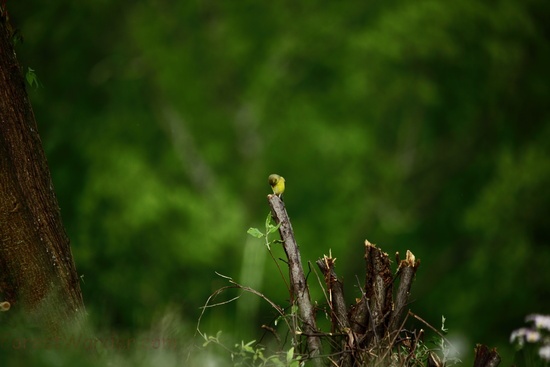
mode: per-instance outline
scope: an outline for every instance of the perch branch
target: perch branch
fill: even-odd
[[[270,205],[272,215],[276,223],[280,224],[279,231],[283,245],[284,250],[288,260],[291,295],[291,298],[298,306],[300,316],[303,323],[304,333],[307,337],[307,344],[310,356],[313,357],[313,363],[317,366],[322,366],[322,361],[319,357],[321,350],[321,343],[318,335],[315,317],[315,311],[312,305],[309,292],[301,262],[301,258],[290,221],[283,202],[277,195],[268,195],[268,201]]]

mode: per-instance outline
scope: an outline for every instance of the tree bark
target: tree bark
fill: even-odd
[[[4,14],[0,14],[0,302],[9,302],[9,313],[22,313],[26,319],[37,323],[40,328],[48,333],[57,333],[68,323],[81,318],[85,312],[78,277],[73,260],[68,238],[62,223],[60,212],[32,108],[25,87],[23,75],[10,40],[11,34]]]

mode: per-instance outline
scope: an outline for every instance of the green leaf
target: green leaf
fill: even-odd
[[[294,347],[291,347],[288,351],[286,357],[287,364],[288,363],[290,363],[292,361],[294,357],[293,353],[294,351]]]
[[[266,230],[271,224],[272,217],[271,212],[269,212],[266,218],[265,225]]]
[[[279,229],[280,225],[280,223],[276,225],[273,225],[272,222],[273,217],[272,219],[271,213],[268,213],[268,215],[265,222],[266,234],[267,235],[273,233]]]
[[[445,328],[445,323],[446,319],[444,315],[442,315],[442,323],[441,330],[445,333],[449,332],[448,331],[448,328]]]
[[[247,233],[252,236],[256,238],[261,238],[265,235],[263,233],[256,228],[252,228],[252,227],[248,229]]]
[[[38,88],[40,84],[37,76],[34,69],[33,69],[29,67],[27,72],[25,76],[28,83],[31,87]]]
[[[219,331],[218,331],[215,337],[213,336],[209,336],[205,334],[203,337],[204,337],[205,341],[203,344],[203,348],[212,342],[220,344],[219,343],[219,338],[222,332],[221,330]]]
[[[279,228],[281,224],[282,223],[280,223],[275,226],[271,225],[269,225],[269,228],[267,230],[267,234],[270,234],[276,232]]]

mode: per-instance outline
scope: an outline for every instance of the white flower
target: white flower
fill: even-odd
[[[550,345],[545,345],[539,349],[539,356],[543,359],[547,361],[550,361]]]
[[[535,330],[529,330],[529,331],[525,336],[526,341],[531,343],[535,343],[541,340],[541,336],[539,332]]]
[[[521,329],[514,330],[511,335],[510,338],[510,343],[515,343],[513,342],[517,341],[521,347],[524,343],[526,341],[530,343],[534,343],[540,341],[541,339],[541,335],[538,331],[526,328],[519,328]]]
[[[546,315],[532,314],[526,317],[526,321],[533,321],[536,328],[539,329],[545,329],[550,331],[550,316]]]

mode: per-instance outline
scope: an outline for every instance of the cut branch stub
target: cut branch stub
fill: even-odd
[[[393,309],[390,321],[390,331],[394,331],[399,327],[401,316],[408,302],[413,279],[420,264],[420,260],[417,260],[411,251],[407,250],[405,260],[400,261],[396,277],[400,277],[400,280],[396,295]]]
[[[475,350],[475,354],[474,367],[495,367],[500,364],[501,358],[495,348],[490,350],[487,346],[481,344],[477,344]]]
[[[369,330],[374,332],[375,337],[381,338],[386,333],[387,321],[392,310],[392,293],[393,277],[390,268],[390,261],[387,253],[382,252],[380,249],[366,240],[365,245],[366,278],[365,285],[365,296],[368,298],[370,315]]]
[[[317,260],[317,265],[323,273],[327,287],[327,291],[330,299],[328,300],[331,314],[332,328],[332,332],[339,331],[346,331],[349,327],[346,304],[344,298],[344,292],[343,283],[338,278],[334,268],[335,258],[325,256],[321,259]]]

